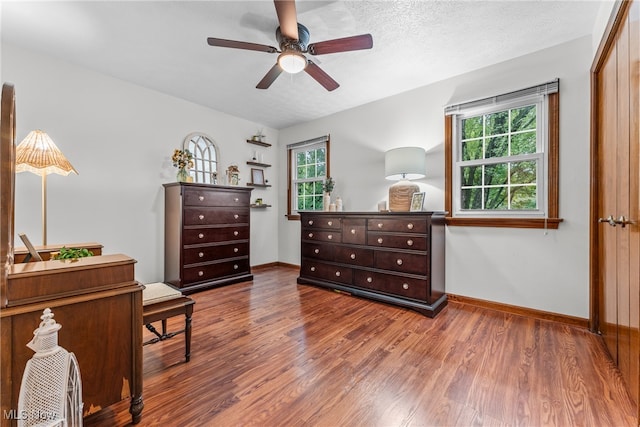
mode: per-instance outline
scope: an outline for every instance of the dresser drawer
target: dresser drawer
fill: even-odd
[[[341,241],[341,235],[340,231],[330,231],[307,229],[302,229],[302,240],[306,240],[327,242],[340,243]]]
[[[322,229],[332,229],[339,230],[342,226],[340,217],[329,217],[321,216],[323,217],[315,216],[308,216],[301,225],[303,228]]]
[[[412,274],[426,275],[428,270],[427,265],[428,258],[426,254],[412,254],[389,251],[377,251],[375,254],[374,265],[376,269],[389,270]]]
[[[354,286],[368,289],[422,301],[427,301],[427,295],[428,283],[426,279],[419,279],[388,274],[359,270],[355,270],[354,275]]]
[[[426,236],[417,234],[393,234],[373,232],[369,231],[367,235],[367,244],[371,246],[418,250],[423,251],[427,250],[427,241]]]
[[[346,284],[351,284],[353,272],[351,268],[336,266],[315,261],[316,260],[303,259],[301,269],[301,276]]]
[[[344,218],[342,224],[342,233],[343,243],[360,244],[365,244],[366,240],[366,219],[356,219]]]
[[[195,228],[185,229],[183,233],[183,244],[186,245],[205,244],[213,242],[218,242],[240,240],[247,240],[249,237],[249,228],[245,225],[241,225],[237,226],[216,228],[212,227],[208,228]]]
[[[373,254],[373,250],[369,249],[348,247],[342,246],[338,246],[336,249],[335,258],[334,258],[336,262],[371,267],[373,266],[374,255]]]
[[[368,230],[395,232],[422,233],[426,233],[427,229],[427,221],[425,218],[415,217],[411,217],[407,218],[397,219],[389,218],[375,218],[369,219],[367,224]]]
[[[183,202],[185,206],[223,206],[227,207],[234,206],[248,206],[250,201],[250,194],[247,192],[241,192],[218,190],[212,190],[201,188],[195,188],[185,187],[183,190]]]
[[[220,259],[230,258],[249,255],[249,246],[248,242],[239,242],[234,244],[224,245],[187,248],[183,250],[183,264],[186,266],[192,264],[208,262],[214,261]]]
[[[335,246],[312,242],[303,242],[301,250],[302,257],[316,259],[320,260],[333,261],[334,259],[334,252]]]
[[[226,207],[184,207],[184,225],[202,225],[225,224],[248,223],[249,221],[250,214],[248,209],[243,207],[230,208]]]
[[[215,279],[225,276],[229,276],[239,274],[245,274],[249,272],[249,263],[248,258],[241,259],[205,265],[189,267],[184,267],[183,283],[187,284]]]

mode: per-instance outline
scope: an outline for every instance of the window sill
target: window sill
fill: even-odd
[[[300,221],[300,215],[298,214],[287,214],[286,216],[288,220]]]
[[[562,218],[485,218],[447,217],[445,222],[449,226],[462,226],[485,227],[516,228],[549,229],[558,229],[559,225],[563,220]]]

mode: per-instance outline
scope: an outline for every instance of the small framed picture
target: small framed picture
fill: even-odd
[[[422,211],[423,209],[423,205],[425,196],[425,192],[416,192],[418,193],[413,193],[411,203],[410,211]]]
[[[251,171],[252,183],[254,184],[263,185],[265,184],[264,173],[262,169],[252,168]]]
[[[20,239],[22,240],[29,253],[25,259],[24,263],[25,262],[29,262],[29,260],[33,259],[33,261],[43,261],[42,257],[40,255],[36,250],[28,238],[25,234],[19,234]]]

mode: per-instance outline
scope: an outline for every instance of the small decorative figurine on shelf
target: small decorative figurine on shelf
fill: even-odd
[[[176,148],[173,153],[172,158],[173,166],[178,168],[177,177],[177,182],[185,182],[189,181],[189,170],[194,166],[193,157],[192,153],[187,149],[181,150]]]
[[[260,206],[262,205],[263,201],[263,199],[261,198],[257,198],[255,201],[255,205]]]
[[[210,177],[211,175],[211,184],[215,184],[214,185],[218,184],[217,177],[217,172],[211,172]]]
[[[251,139],[254,141],[262,142],[265,137],[262,133],[262,129],[261,129],[254,135],[253,135]]]

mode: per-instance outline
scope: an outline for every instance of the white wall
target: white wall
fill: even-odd
[[[48,175],[48,243],[97,241],[104,245],[104,253],[124,253],[136,259],[136,279],[144,283],[163,280],[164,214],[164,196],[162,184],[175,181],[175,171],[170,162],[170,156],[188,134],[197,131],[208,134],[219,146],[221,171],[234,163],[239,165],[243,187],[250,179],[250,167],[246,164],[256,147],[244,141],[261,128],[269,141],[277,142],[278,134],[276,130],[131,84],[7,44],[2,46],[2,78],[15,84],[17,115],[17,144],[33,129],[41,129],[47,132],[77,170],[80,175]],[[40,177],[27,172],[16,175],[15,233],[26,233],[35,245],[42,242],[41,226]],[[251,265],[257,265],[277,261],[277,254],[272,248],[279,238],[275,228],[277,209],[251,211]],[[270,169],[276,170],[278,161],[276,150],[263,149],[264,161],[275,166],[266,170],[266,176],[277,189],[278,179]],[[262,197],[267,203],[275,201],[275,189],[255,189],[251,198]],[[16,245],[22,244],[16,236]]]
[[[444,129],[443,106],[450,104],[503,93],[542,83],[558,77],[560,81],[560,216],[565,219],[558,230],[503,229],[472,227],[448,227],[446,247],[446,289],[448,293],[587,318],[589,289],[588,267],[589,153],[589,71],[592,55],[591,36],[463,75],[311,122],[280,130],[279,158],[286,158],[286,144],[331,133],[331,174],[336,180],[335,195],[343,198],[346,210],[372,211],[376,209],[377,202],[386,198],[389,182],[384,180],[384,152],[392,148],[415,145],[424,147],[427,152],[427,179],[418,182],[426,193],[425,210],[444,210]],[[286,190],[282,187],[279,194],[280,261],[299,265],[299,222],[286,220]],[[278,177],[286,183],[286,169],[282,167]]]
[[[593,29],[592,34],[592,45],[593,55],[595,58],[595,54],[600,44],[608,23],[611,16],[612,11],[616,3],[614,0],[610,0],[601,2],[596,18]]]

